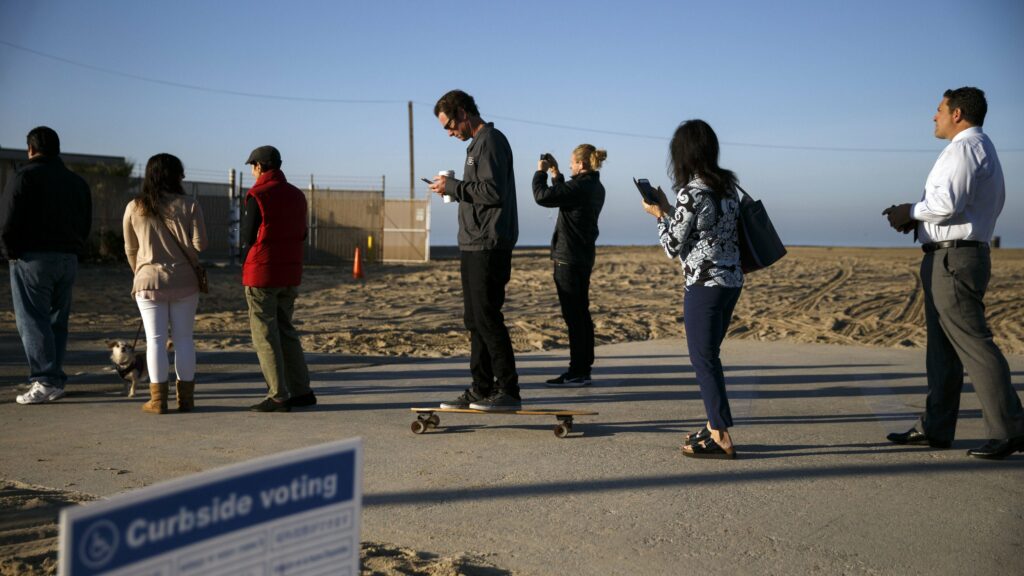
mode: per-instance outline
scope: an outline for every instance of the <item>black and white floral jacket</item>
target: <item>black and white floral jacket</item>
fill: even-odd
[[[658,222],[659,239],[669,258],[680,258],[684,273],[686,286],[699,285],[711,287],[742,287],[744,278],[740,266],[737,228],[739,209],[739,203],[735,193],[717,202],[715,194],[700,178],[695,178],[677,192],[675,211],[671,216],[665,215]]]

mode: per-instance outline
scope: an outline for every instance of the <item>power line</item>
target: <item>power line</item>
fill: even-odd
[[[405,100],[320,98],[256,93],[207,87],[170,81],[128,73],[89,64],[34,50],[5,41],[0,40],[0,44],[38,56],[71,65],[108,74],[150,83],[204,92],[243,97],[289,101],[354,104],[388,104],[405,103]]]
[[[936,153],[937,149],[887,148],[843,147],[823,146],[806,146],[775,144],[767,144],[727,141],[721,141],[719,145],[768,149],[807,151],[842,152],[881,153]],[[598,129],[560,124],[489,114],[487,118],[493,118],[531,125],[600,134],[663,141],[671,141],[669,137],[627,132]],[[1007,152],[1016,152],[1024,149],[1009,149],[1001,148],[1000,151]],[[423,103],[414,102],[416,105],[433,108]]]
[[[935,153],[936,149],[892,149],[818,146],[803,146],[772,144],[764,144],[727,141],[721,141],[719,145],[768,149],[811,151],[848,152],[917,153]],[[535,121],[494,115],[489,115],[491,117],[519,123],[609,135],[664,141],[671,141],[669,137],[579,127]]]
[[[255,93],[207,87],[152,78],[97,66],[42,52],[2,40],[0,44],[41,57],[78,67],[117,76],[160,85],[211,93],[252,98],[304,102],[350,104],[403,104],[408,100],[378,99],[357,99],[323,98]],[[830,146],[807,146],[726,141],[721,141],[720,145],[763,149],[820,152],[877,153],[935,153],[936,149],[846,147]],[[623,137],[663,141],[670,141],[668,137],[662,136],[568,125],[490,114],[489,117],[524,124],[559,129]],[[1000,148],[999,152],[1023,152],[1024,148]],[[417,105],[432,110],[433,106],[420,102],[412,101]]]

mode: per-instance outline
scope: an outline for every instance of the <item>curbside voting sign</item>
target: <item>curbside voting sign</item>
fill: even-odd
[[[350,439],[282,453],[146,487],[97,502],[62,509],[60,523],[59,574],[69,576],[101,574],[115,576],[281,576],[358,575],[362,494],[362,439]]]

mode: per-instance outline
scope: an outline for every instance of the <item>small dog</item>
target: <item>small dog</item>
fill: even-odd
[[[145,353],[135,351],[134,346],[123,340],[114,340],[106,342],[111,351],[110,357],[115,369],[121,378],[125,380],[124,393],[129,398],[134,397],[137,382],[142,381],[147,374],[147,362]],[[169,337],[166,344],[166,349],[169,353],[174,351],[173,342]]]
[[[107,341],[107,344],[111,351],[110,357],[119,376],[125,381],[124,394],[130,398],[134,396],[137,383],[147,376],[147,364],[145,354],[136,352],[133,345],[123,340]]]

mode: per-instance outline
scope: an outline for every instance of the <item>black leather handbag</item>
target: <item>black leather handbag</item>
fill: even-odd
[[[783,257],[787,251],[776,231],[761,201],[755,200],[741,187],[737,183],[737,188],[741,193],[738,228],[741,268],[744,273],[754,272],[770,266]]]

